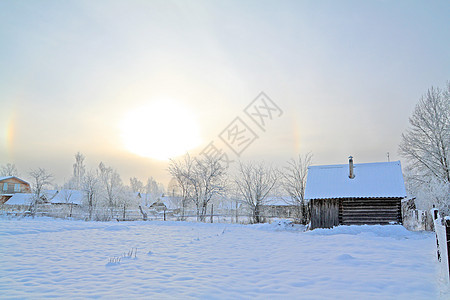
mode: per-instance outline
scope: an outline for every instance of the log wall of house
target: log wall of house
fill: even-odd
[[[339,225],[339,211],[340,203],[339,199],[325,199],[327,200],[320,199],[311,200],[311,222],[310,229],[321,228],[331,228],[335,226]]]
[[[340,200],[339,215],[339,223],[343,225],[381,224],[383,225],[391,223],[395,223],[402,224],[401,207],[401,199],[397,198],[384,199],[370,198],[366,199],[354,198],[346,198]]]
[[[29,184],[23,181],[13,177],[14,178],[3,179],[5,180],[0,181],[0,194],[13,194],[18,192],[23,193],[31,193],[31,189]],[[18,191],[15,190],[15,184],[20,184],[20,190]],[[7,183],[7,190],[3,190],[4,184],[5,183]]]

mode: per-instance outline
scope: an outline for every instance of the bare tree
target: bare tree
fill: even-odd
[[[207,207],[211,200],[216,196],[224,193],[227,186],[227,168],[221,164],[221,157],[202,156],[202,158],[196,159],[193,165],[193,169],[189,178],[189,182],[191,186],[191,198],[196,207],[197,220],[204,222],[207,211]]]
[[[82,183],[82,188],[85,194],[85,197],[89,211],[89,220],[93,220],[92,219],[93,210],[96,205],[96,201],[99,187],[99,183],[97,175],[92,171],[89,172],[84,175]]]
[[[137,199],[132,191],[130,187],[122,186],[118,191],[116,197],[116,206],[120,208],[121,208],[122,220],[125,221],[127,216],[126,216],[128,208],[136,208],[140,205],[137,203]],[[119,218],[116,219],[119,220]]]
[[[73,165],[73,173],[75,185],[75,186],[78,190],[81,186],[82,181],[86,171],[84,163],[85,156],[83,155],[79,152],[78,151],[75,155],[75,162]]]
[[[0,176],[17,176],[19,175],[16,167],[15,164],[7,163],[6,165],[2,165],[0,171]]]
[[[203,222],[205,219],[207,211],[207,207],[211,200],[217,195],[223,193],[226,187],[226,168],[221,163],[220,158],[216,158],[207,156],[202,156],[202,158],[192,159],[188,154],[180,161],[174,161],[172,160],[169,166],[169,172],[177,181],[180,191],[182,199],[182,216],[184,216],[184,210],[188,200],[190,200],[194,203],[196,210],[197,220]]]
[[[308,153],[302,156],[300,154],[297,159],[292,159],[287,162],[287,166],[285,166],[284,170],[281,174],[282,180],[282,187],[289,196],[286,200],[289,204],[294,205],[298,208],[298,214],[297,216],[302,224],[306,224],[308,222],[309,216],[306,203],[304,197],[308,167],[311,165],[312,157],[312,153]]]
[[[252,213],[252,219],[254,223],[258,223],[262,222],[261,211],[262,206],[266,203],[267,198],[278,182],[276,170],[271,167],[266,165],[262,162],[259,163],[240,163],[238,173],[235,179],[235,184],[237,189]]]
[[[444,91],[439,88],[432,87],[421,98],[409,120],[410,126],[402,136],[402,140],[399,147],[399,153],[403,156],[408,159],[409,164],[406,179],[411,182],[406,186],[413,187],[409,191],[416,195],[421,195],[428,199],[424,202],[429,202],[426,209],[435,204],[438,208],[448,210],[450,198],[448,191],[450,191],[450,81]],[[419,202],[424,200],[418,199]]]
[[[36,212],[37,208],[37,206],[40,200],[43,193],[44,188],[49,185],[51,185],[52,181],[53,175],[49,173],[44,169],[42,168],[37,168],[39,169],[32,170],[28,173],[32,179],[32,183],[33,199],[31,204],[30,207],[31,214],[34,216]]]
[[[191,183],[191,179],[189,179],[193,177],[193,161],[188,153],[183,158],[183,159],[178,161],[172,160],[169,165],[168,170],[172,177],[176,180],[180,195],[181,199],[181,219],[184,220],[187,203],[190,198],[192,187]]]
[[[104,190],[104,194],[107,204],[110,209],[110,214],[113,218],[114,208],[117,206],[119,198],[119,193],[121,192],[122,184],[119,174],[115,170],[110,167],[105,166],[101,161],[98,168],[98,175],[100,183]]]
[[[433,87],[429,89],[416,106],[412,116],[409,119],[410,126],[402,136],[402,140],[399,149],[400,154],[408,159],[418,174],[435,177],[444,182],[450,182],[450,81],[445,91]]]

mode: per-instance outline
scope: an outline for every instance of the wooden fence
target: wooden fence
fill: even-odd
[[[434,229],[436,234],[437,252],[437,258],[440,263],[441,271],[442,278],[448,283],[450,280],[450,260],[449,256],[450,252],[449,250],[450,244],[450,220],[445,218],[441,218],[437,209],[432,209],[431,212],[433,216],[434,224]]]
[[[143,208],[146,218],[138,208],[128,208],[130,209],[116,208],[112,209],[105,207],[95,207],[90,214],[88,207],[73,205],[53,205],[47,204],[45,205],[39,205],[36,210],[35,216],[45,216],[55,218],[100,221],[109,221],[113,220],[122,221],[197,221],[197,216],[195,210],[186,210],[182,216],[178,210],[175,211],[166,209],[156,210],[152,210],[146,207]],[[236,223],[247,224],[251,223],[252,218],[250,213],[243,209],[237,210],[211,210],[205,216],[204,222],[217,223]],[[21,217],[30,216],[29,205],[8,205],[2,204],[0,207],[0,215],[15,217]],[[261,217],[267,222],[271,222],[273,220],[284,216],[273,214],[269,211],[261,213]],[[297,221],[296,219],[291,217],[290,220]]]

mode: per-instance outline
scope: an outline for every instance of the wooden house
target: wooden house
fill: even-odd
[[[0,204],[2,204],[9,200],[14,194],[19,193],[31,193],[31,188],[29,183],[15,176],[8,176],[6,177],[0,177]]]
[[[312,166],[308,167],[308,174],[305,192],[305,199],[309,201],[311,217],[311,229],[318,228],[329,228],[339,225],[386,224],[401,224],[402,220],[401,209],[401,200],[406,197],[406,193],[400,161],[372,163],[353,164],[353,159],[349,156],[349,164],[337,165]]]

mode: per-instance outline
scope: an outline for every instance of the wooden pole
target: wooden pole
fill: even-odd
[[[238,223],[238,201],[236,201],[235,205],[236,205],[235,209],[236,207],[236,223]]]
[[[213,204],[211,204],[211,214],[210,223],[213,223]]]
[[[166,207],[164,207],[164,221],[166,221]]]

